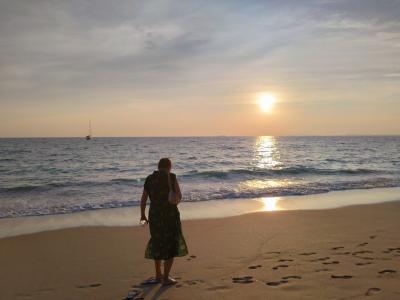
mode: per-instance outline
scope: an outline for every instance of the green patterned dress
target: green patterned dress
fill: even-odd
[[[154,173],[148,176],[145,181],[144,188],[150,196],[149,223],[151,237],[147,245],[144,258],[158,260],[167,260],[174,257],[184,256],[188,254],[187,246],[181,230],[180,214],[177,206],[175,205],[169,204],[168,199],[169,190],[167,172],[163,171],[154,171]],[[174,190],[176,175],[170,172],[171,184]]]

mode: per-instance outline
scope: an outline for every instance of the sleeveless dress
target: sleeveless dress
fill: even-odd
[[[169,204],[168,199],[169,188],[168,181],[167,172],[163,171],[155,171],[147,177],[143,188],[148,192],[150,198],[149,221],[150,233],[151,237],[147,245],[145,252],[145,258],[157,260],[167,260],[176,257],[184,256],[188,254],[188,251],[186,243],[182,233],[179,209],[176,205]],[[170,172],[171,183],[173,191],[175,185],[176,175]]]

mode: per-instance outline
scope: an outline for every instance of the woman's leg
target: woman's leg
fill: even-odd
[[[156,279],[161,280],[162,280],[161,265],[161,260],[154,260],[155,264]]]
[[[164,263],[164,268],[163,283],[166,284],[170,284],[175,282],[174,280],[169,277],[169,274],[173,264],[174,258],[170,258],[172,259],[165,260]]]

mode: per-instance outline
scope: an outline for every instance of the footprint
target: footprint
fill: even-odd
[[[266,254],[281,254],[281,252],[276,251],[272,251],[270,252],[266,252]]]
[[[372,287],[374,288],[369,288],[365,294],[367,296],[371,296],[380,292],[382,290],[379,288]]]
[[[384,269],[384,270],[377,272],[380,274],[393,274],[398,273],[394,270],[390,269]]]
[[[334,255],[347,255],[351,254],[351,252],[338,252]]]
[[[374,235],[369,236],[370,239],[374,239],[378,236]]]
[[[140,284],[142,286],[152,285],[157,284],[159,283],[159,279],[158,281],[157,279],[153,277],[154,278],[150,278],[142,281]]]
[[[400,247],[396,247],[398,248],[388,248],[389,251],[393,251],[400,250]]]
[[[194,279],[192,280],[185,280],[184,283],[190,285],[195,285],[199,283],[204,283],[204,280],[200,279]]]
[[[218,285],[220,286],[215,286],[207,288],[206,290],[208,291],[212,291],[223,290],[228,289],[231,287],[224,285]]]
[[[321,257],[323,258],[319,258],[318,261],[325,261],[330,259],[330,257]]]
[[[282,277],[283,280],[294,279],[302,279],[302,277],[301,276],[293,275],[288,275],[290,276],[286,276]]]
[[[75,286],[78,288],[92,288],[99,287],[103,284],[99,283],[93,283],[91,284],[85,285],[81,285]]]
[[[342,246],[337,246],[339,247],[335,247],[331,248],[331,250],[335,250],[344,249],[344,247]]]
[[[307,256],[318,254],[314,252],[303,252],[305,253],[301,253],[298,255]]]
[[[251,276],[244,276],[242,277],[232,277],[232,282],[235,283],[239,283],[244,284],[253,283],[254,281],[253,282],[253,277]]]
[[[197,258],[197,256],[195,255],[190,255],[190,258],[195,259],[193,258]]]
[[[368,242],[366,242],[358,244],[358,247],[362,247],[368,245]]]
[[[289,282],[286,280],[280,280],[282,281],[270,282],[265,283],[269,286],[278,286]]]
[[[125,299],[126,300],[132,300],[141,299],[136,297],[142,293],[142,291],[140,290],[133,289],[135,290],[130,291]]]
[[[312,262],[325,261],[330,259],[330,257],[321,257],[323,258],[318,258],[310,261]]]
[[[365,251],[357,251],[352,253],[352,255],[357,256],[355,255],[362,254],[373,254],[373,252],[368,250],[363,250]]]
[[[316,272],[322,272],[331,271],[331,269],[325,268],[321,268],[323,269],[318,269],[314,271]]]
[[[274,270],[276,270],[280,268],[286,268],[290,266],[282,264],[280,265],[278,265],[272,268]]]
[[[331,275],[331,278],[336,279],[349,279],[353,278],[353,276],[349,275]]]
[[[279,262],[293,262],[293,259],[281,259],[279,260],[277,261]]]
[[[363,257],[357,256],[357,258],[365,260],[374,260],[374,258],[370,257]]]
[[[188,280],[184,282],[187,283],[189,285],[196,285],[197,283],[197,281],[195,280]]]
[[[252,265],[254,266],[249,266],[248,269],[255,269],[263,267],[260,265]]]
[[[245,275],[247,276],[239,277],[232,277],[232,280],[239,280],[248,279],[252,279],[253,277],[254,276]]]
[[[324,265],[329,265],[338,264],[341,262],[337,261],[332,261],[330,262],[323,262]]]
[[[355,265],[359,266],[363,266],[373,264],[370,262],[357,262],[359,263],[355,263]]]

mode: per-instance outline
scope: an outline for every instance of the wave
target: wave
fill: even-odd
[[[16,161],[16,159],[10,158],[0,158],[0,162],[7,162]]]
[[[113,183],[122,184],[126,183],[129,184],[134,184],[143,183],[145,179],[146,178],[118,178],[116,179],[111,179],[112,184]]]
[[[280,187],[268,187],[259,189],[239,190],[226,190],[216,191],[207,195],[200,195],[196,193],[192,195],[187,195],[185,200],[188,201],[214,200],[229,199],[246,199],[266,197],[297,196],[316,194],[325,193],[333,191],[337,191],[359,189],[388,188],[391,187],[400,187],[400,179],[376,178],[377,179],[354,181],[340,181],[328,183],[302,183]]]
[[[295,186],[280,188],[269,188],[264,190],[252,191],[238,191],[228,190],[218,191],[208,194],[192,194],[188,193],[183,200],[185,202],[193,202],[215,200],[244,199],[250,199],[266,197],[295,196],[317,194],[335,191],[357,189],[370,189],[377,188],[400,187],[400,180],[392,180],[384,178],[379,179],[349,182],[337,182],[333,184],[322,183],[306,184],[302,184]],[[0,218],[9,218],[27,216],[34,216],[60,214],[72,213],[89,210],[105,209],[136,206],[140,205],[140,201],[122,201],[114,200],[101,203],[86,202],[78,205],[74,204],[64,204],[59,206],[45,207],[38,206],[34,207],[4,208],[0,210]]]
[[[52,189],[63,188],[77,188],[84,187],[88,188],[93,187],[103,187],[121,184],[134,185],[143,184],[145,178],[129,179],[131,178],[121,178],[119,179],[114,179],[107,181],[82,181],[78,182],[74,181],[59,182],[55,183],[50,183],[39,185],[25,185],[10,187],[6,187],[0,188],[0,193],[15,192],[43,192],[48,191]]]
[[[194,170],[187,173],[182,176],[185,177],[198,177],[221,178],[226,178],[230,176],[237,175],[269,176],[282,175],[346,175],[361,175],[387,173],[387,171],[368,169],[321,169],[306,167],[300,166],[302,167],[293,167],[274,169],[234,169],[223,171],[200,171]]]
[[[323,175],[327,176],[344,175],[360,175],[383,174],[390,174],[390,172],[386,171],[367,169],[319,169],[307,167],[287,167],[289,168],[271,169],[235,169],[223,171],[219,170],[215,171],[202,171],[192,170],[177,177],[182,178],[188,182],[192,180],[209,180],[218,179],[238,181],[252,178],[267,179],[271,177],[290,176],[304,176]],[[34,192],[32,191],[42,192],[57,188],[104,187],[116,185],[136,186],[140,186],[144,183],[145,177],[130,177],[126,178],[116,178],[105,181],[77,181],[53,182],[35,185],[36,184],[29,184],[17,186],[5,187],[0,187],[0,192]]]

